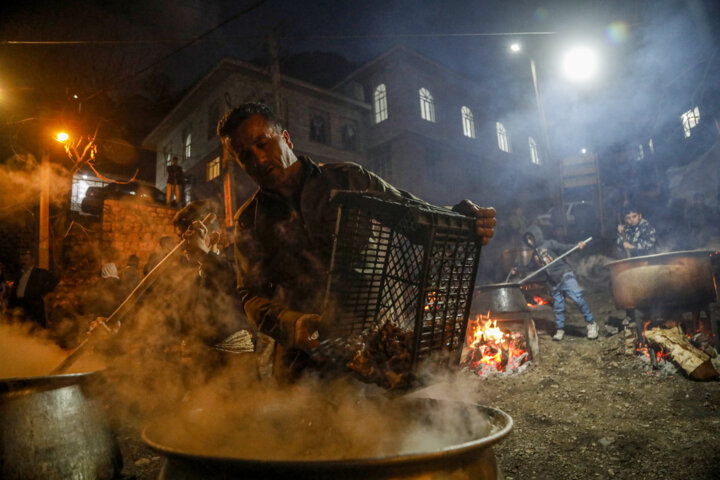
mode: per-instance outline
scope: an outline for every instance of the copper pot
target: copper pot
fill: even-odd
[[[163,434],[164,430],[157,425],[147,427],[142,434],[145,443],[166,457],[158,480],[240,479],[247,480],[260,480],[306,478],[318,480],[344,479],[351,480],[418,480],[431,478],[437,480],[495,480],[501,477],[491,446],[509,434],[513,423],[510,416],[498,409],[459,402],[451,402],[468,411],[467,415],[485,415],[494,428],[486,435],[469,440],[465,439],[436,451],[382,457],[329,460],[270,460],[258,458],[243,458],[240,451],[237,458],[185,451],[178,444],[178,440]],[[417,412],[421,404],[419,403],[410,408],[407,412]],[[412,402],[439,402],[431,399],[416,399]]]
[[[108,480],[116,478],[121,469],[122,463],[119,449],[107,425],[102,407],[85,392],[88,384],[96,372],[74,374],[8,379],[0,380],[0,478],[8,480],[63,480],[67,479]]]
[[[608,263],[611,273],[613,298],[618,309],[639,308],[644,309],[712,304],[717,300],[717,295],[711,262],[711,251],[701,250],[691,250],[636,257]]]

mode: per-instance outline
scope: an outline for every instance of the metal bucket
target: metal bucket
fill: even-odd
[[[251,480],[288,479],[311,478],[315,480],[347,479],[352,480],[417,480],[431,478],[435,480],[494,480],[501,478],[491,446],[509,434],[513,423],[510,416],[498,409],[471,404],[424,399],[416,399],[412,402],[440,402],[446,405],[456,404],[465,408],[470,415],[485,415],[493,427],[489,434],[453,445],[449,445],[437,451],[383,457],[328,460],[291,461],[265,460],[258,458],[242,458],[242,452],[238,452],[237,458],[185,451],[179,447],[177,439],[163,437],[164,430],[157,425],[147,427],[143,433],[143,439],[147,445],[165,456],[165,462],[158,480],[238,479]],[[411,412],[418,411],[411,407],[406,411]]]
[[[96,372],[38,377],[0,379],[0,478],[7,480],[56,480],[77,479],[100,480],[116,478],[121,469],[122,463],[119,449],[107,425],[101,405],[86,395],[85,388],[88,381]]]
[[[711,261],[711,251],[703,250],[691,250],[636,257],[608,263],[611,273],[613,297],[616,305],[619,309],[639,308],[644,309],[698,305],[704,305],[717,301],[717,296]]]

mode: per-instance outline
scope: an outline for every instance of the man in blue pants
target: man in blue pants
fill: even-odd
[[[556,332],[552,339],[559,341],[564,338],[565,312],[565,296],[569,297],[579,308],[587,324],[587,339],[594,339],[598,338],[598,328],[588,305],[583,296],[582,291],[569,264],[564,259],[552,265],[543,272],[551,288],[551,292],[554,302],[553,310],[555,315]],[[537,226],[531,226],[523,235],[523,242],[533,250],[534,254],[528,264],[517,267],[513,270],[516,274],[519,270],[529,273],[538,269],[550,263],[561,254],[575,246],[571,244],[566,244],[550,239],[544,240],[542,230]],[[585,248],[584,242],[578,242],[579,249]]]

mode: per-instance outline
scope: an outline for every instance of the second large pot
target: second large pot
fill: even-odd
[[[101,404],[86,394],[87,383],[95,374],[89,373],[63,375],[5,379],[0,381],[0,478],[7,480],[108,480],[116,478],[121,469],[122,463],[119,449],[108,427]]]
[[[712,252],[704,250],[691,250],[636,257],[608,263],[611,273],[613,297],[616,305],[620,310],[633,308],[650,309],[662,307],[672,307],[708,304],[717,301],[717,296],[710,256]]]

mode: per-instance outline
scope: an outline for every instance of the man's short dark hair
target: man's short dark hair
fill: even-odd
[[[629,214],[634,212],[635,213],[642,214],[642,211],[635,205],[630,204],[625,206],[622,209],[622,215],[625,216]]]
[[[199,200],[190,203],[176,213],[173,219],[173,224],[179,235],[182,235],[194,221],[201,220],[207,215],[211,213],[216,215],[214,220],[207,225],[209,229],[219,229],[220,225],[217,216],[217,205],[213,202],[206,200]]]
[[[263,103],[257,102],[248,102],[233,109],[225,114],[220,120],[217,127],[217,133],[220,138],[229,137],[238,127],[242,123],[249,118],[255,115],[262,115],[271,127],[279,133],[284,130],[280,121],[271,109]]]
[[[139,265],[139,258],[137,255],[133,254],[132,253],[129,257],[127,264],[129,266],[137,268]]]

